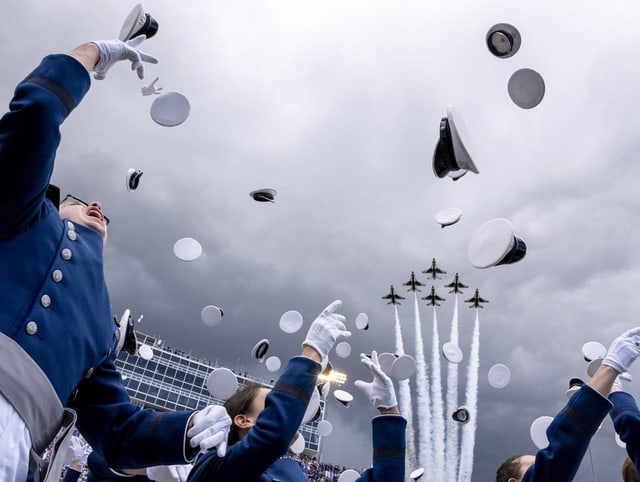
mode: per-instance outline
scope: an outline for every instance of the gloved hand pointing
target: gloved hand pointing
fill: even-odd
[[[160,482],[186,482],[192,466],[191,464],[187,464],[183,465],[160,466],[150,467],[146,469],[147,476],[150,480]]]
[[[302,344],[312,347],[320,354],[321,358],[325,359],[328,355],[336,341],[340,337],[347,337],[351,336],[351,332],[347,330],[345,324],[346,318],[342,315],[333,313],[341,304],[342,300],[336,300],[326,307],[318,317],[312,323]]]
[[[627,371],[633,362],[640,354],[640,326],[627,331],[613,341],[601,364],[614,368],[617,372],[621,374]]]
[[[384,373],[381,368],[378,359],[377,351],[372,351],[370,359],[366,354],[361,354],[361,363],[371,371],[374,379],[370,382],[359,380],[354,381],[355,386],[361,390],[370,400],[374,407],[378,409],[382,408],[387,409],[397,406],[397,401],[394,388],[393,383],[389,376]]]
[[[136,48],[146,39],[146,35],[141,35],[125,42],[118,40],[94,41],[93,43],[98,47],[100,55],[99,60],[94,69],[94,78],[97,80],[103,80],[111,67],[116,63],[122,60],[128,60],[132,62],[131,69],[136,71],[140,79],[144,79],[144,67],[142,62],[158,63],[158,59]]]
[[[210,405],[193,415],[193,425],[187,432],[187,436],[190,437],[190,446],[195,447],[200,446],[201,449],[206,450],[216,446],[217,455],[223,458],[226,453],[227,441],[230,428],[232,422],[224,407],[217,405]]]

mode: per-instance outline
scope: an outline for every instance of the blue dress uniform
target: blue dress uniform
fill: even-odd
[[[131,403],[114,363],[118,331],[112,312],[103,272],[103,240],[96,231],[60,218],[56,208],[45,196],[54,166],[55,153],[60,141],[60,125],[88,91],[91,81],[87,70],[71,55],[49,55],[17,87],[8,112],[0,119],[0,311],[0,392],[22,417],[29,429],[34,449],[43,450],[60,428],[62,406],[70,407],[77,412],[77,426],[94,450],[102,454],[112,467],[128,468],[187,463],[195,452],[186,447],[186,425],[193,412],[160,413],[140,408]]]
[[[612,420],[616,431],[619,435],[621,440],[625,442],[628,455],[635,467],[637,472],[640,473],[640,411],[634,397],[628,393],[622,391],[614,392],[609,395],[609,400],[614,404],[610,414]]]
[[[241,440],[229,447],[224,457],[218,457],[215,450],[199,456],[189,476],[189,482],[308,482],[309,480],[299,463],[292,459],[285,457],[290,443],[300,425],[321,368],[319,364],[308,358],[300,356],[292,358],[273,389],[266,397],[265,408],[258,417],[255,424]],[[404,482],[405,429],[407,421],[399,415],[381,415],[373,419],[373,443],[374,447],[373,468],[367,470],[357,481],[363,482]]]
[[[535,457],[535,463],[525,472],[522,482],[569,482],[573,480],[589,445],[591,439],[598,429],[601,423],[611,408],[611,402],[588,385],[583,385],[570,399],[564,408],[555,417],[547,429],[546,433],[550,444],[545,448],[538,451]]]

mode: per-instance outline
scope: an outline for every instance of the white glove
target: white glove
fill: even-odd
[[[619,374],[626,372],[634,361],[640,354],[640,326],[627,331],[623,334],[615,339],[610,346],[608,351],[601,364],[613,367]]]
[[[116,63],[123,60],[128,60],[132,62],[131,69],[136,71],[140,79],[144,79],[144,67],[142,62],[158,63],[158,59],[136,48],[147,38],[144,34],[124,42],[119,40],[93,41],[98,48],[100,53],[99,61],[94,68],[94,78],[97,80],[103,80],[111,67]]]
[[[307,345],[315,349],[323,359],[327,357],[338,337],[347,337],[351,336],[351,332],[346,330],[345,319],[344,315],[334,314],[334,310],[340,306],[342,301],[336,300],[324,309],[311,325],[302,346]]]
[[[210,405],[193,415],[193,426],[187,431],[187,435],[190,439],[191,448],[199,446],[202,450],[206,450],[216,447],[218,457],[224,457],[226,452],[228,436],[232,420],[223,406],[215,405]]]
[[[146,470],[147,477],[151,480],[159,482],[186,482],[192,466],[190,463],[185,465],[158,466],[152,467],[148,467]]]
[[[81,465],[86,465],[88,456],[91,452],[91,448],[86,444],[82,442],[78,436],[71,436],[70,447],[72,454],[71,463],[75,462]]]
[[[372,351],[370,359],[366,354],[361,354],[361,363],[371,371],[374,377],[371,383],[360,380],[354,382],[355,386],[361,390],[370,400],[374,407],[378,409],[383,408],[387,409],[397,406],[397,401],[394,388],[393,383],[389,376],[384,373],[381,368],[378,359],[377,351]]]

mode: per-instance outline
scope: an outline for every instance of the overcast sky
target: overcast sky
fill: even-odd
[[[353,330],[351,358],[333,362],[350,375],[346,387],[357,399],[349,410],[331,400],[327,411],[335,432],[325,440],[324,460],[358,468],[370,464],[370,415],[375,414],[351,382],[369,377],[356,356],[363,351],[394,351],[393,310],[381,298],[393,283],[401,294],[412,270],[419,275],[435,256],[447,275],[435,287],[447,299],[437,311],[442,343],[448,338],[455,299],[443,287],[458,271],[470,297],[475,287],[491,302],[481,311],[479,407],[473,482],[493,480],[497,465],[511,454],[536,452],[528,431],[533,419],[562,409],[570,376],[587,377],[580,347],[589,340],[608,344],[623,331],[637,324],[639,273],[637,214],[639,173],[637,137],[640,34],[636,4],[619,1],[451,1],[327,0],[318,3],[296,0],[185,2],[147,0],[144,7],[160,22],[159,34],[142,45],[161,62],[147,67],[145,81],[139,81],[123,63],[113,68],[105,81],[94,81],[91,91],[65,124],[53,182],[84,199],[100,199],[111,222],[105,262],[114,311],[145,315],[139,330],[161,336],[169,344],[259,376],[271,376],[248,352],[264,336],[271,341],[271,353],[285,359],[298,353],[308,323],[331,301],[338,298]],[[115,38],[134,2],[5,0],[0,18],[0,94],[7,104],[14,87],[47,53],[67,51],[86,40]],[[480,271],[467,258],[468,240],[477,227],[493,217],[508,217],[529,249],[520,263]],[[448,105],[454,105],[468,127],[467,145],[479,170],[456,181],[435,178],[431,165],[439,125]],[[153,98],[141,96],[140,88],[158,76],[160,88],[186,95],[192,110],[185,124],[170,129],[153,123],[148,112]],[[511,74],[524,66],[539,71],[546,81],[546,96],[538,107],[524,111],[511,102],[505,86]],[[608,418],[591,445],[597,480],[618,481],[625,452],[616,445]],[[522,32],[522,49],[511,59],[496,59],[487,51],[484,38],[489,27],[500,22],[512,23]],[[460,394],[463,390],[475,311],[460,303],[460,345],[466,357],[460,367]],[[199,240],[205,253],[194,262],[184,263],[171,253],[174,242],[186,236]],[[414,354],[413,303],[410,295],[399,308],[406,352]],[[302,312],[306,328],[289,336],[278,330],[279,317],[291,308]],[[487,384],[487,371],[495,362],[510,366],[511,385],[499,391]],[[460,223],[442,230],[433,218],[437,211],[456,206],[464,212]],[[200,322],[200,310],[209,303],[222,307],[226,315],[218,327],[207,327]],[[276,204],[254,202],[247,193],[263,186],[277,189]],[[430,359],[433,312],[421,303],[424,341]],[[124,178],[129,167],[144,170],[138,191],[126,192]],[[368,313],[371,329],[357,332],[352,323],[359,312]],[[576,480],[593,480],[588,457]],[[639,396],[640,371],[635,366],[636,381],[625,387]]]

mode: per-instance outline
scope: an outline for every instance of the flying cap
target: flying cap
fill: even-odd
[[[392,366],[396,359],[396,357],[393,353],[383,352],[378,355],[378,360],[382,371],[389,376],[391,376],[391,372]]]
[[[157,21],[147,13],[146,14],[142,5],[143,4],[137,4],[129,14],[123,24],[120,32],[119,39],[124,42],[140,35],[146,35],[147,40],[157,33],[159,25]]]
[[[341,473],[338,479],[338,482],[355,482],[360,476],[360,474],[356,471],[352,469],[347,469]]]
[[[473,266],[481,269],[504,264],[511,264],[521,260],[526,255],[526,243],[520,238],[515,236],[512,223],[508,220],[504,218],[495,218],[480,226],[472,235],[468,247],[468,256]]]
[[[322,421],[318,422],[317,427],[318,433],[322,436],[326,436],[330,435],[333,431],[333,427],[331,423],[327,420],[320,420]]]
[[[275,372],[279,370],[282,364],[280,358],[276,356],[271,356],[265,360],[265,365],[267,369],[267,370],[271,372]]]
[[[279,321],[279,326],[282,331],[290,334],[295,333],[300,330],[303,324],[303,318],[299,311],[291,310],[284,313],[281,317]]]
[[[511,374],[510,370],[506,365],[500,364],[494,364],[489,370],[488,375],[488,379],[489,383],[493,388],[500,389],[505,388],[509,383],[511,378]]]
[[[605,357],[607,350],[604,345],[598,342],[594,341],[590,341],[585,343],[582,347],[582,353],[585,361],[590,362],[595,359]]]
[[[222,309],[214,305],[208,305],[201,309],[201,319],[203,323],[207,326],[214,326],[218,325],[221,321],[224,314]]]
[[[587,369],[586,369],[588,377],[592,377],[601,365],[602,363],[603,357],[599,357],[601,358],[596,358],[592,360],[587,364]]]
[[[467,408],[463,406],[461,407],[460,407],[452,413],[452,419],[457,422],[464,424],[468,423],[470,419],[470,414]]]
[[[351,346],[348,342],[344,341],[337,344],[335,349],[336,353],[337,356],[341,358],[346,358],[350,355],[352,350]]]
[[[297,436],[293,443],[290,445],[289,450],[295,454],[299,454],[303,452],[305,447],[305,440],[302,434],[303,433],[297,432]]]
[[[510,78],[508,82],[508,93],[512,101],[518,106],[524,109],[530,109],[538,105],[543,99],[545,92],[545,84],[541,75],[532,69],[524,68],[515,72]]]
[[[192,238],[186,237],[180,239],[174,244],[173,251],[176,257],[183,261],[192,261],[200,257],[202,253],[202,247],[199,242]]]
[[[343,405],[348,408],[350,402],[353,401],[353,396],[349,393],[343,390],[335,390],[333,393],[334,397]]]
[[[356,316],[355,321],[355,325],[358,330],[368,330],[369,326],[368,321],[368,315],[364,313],[360,313]]]
[[[444,357],[448,362],[453,363],[460,363],[463,358],[463,354],[461,350],[457,344],[451,342],[443,343],[442,349],[442,353]]]
[[[210,394],[214,397],[224,401],[233,395],[238,389],[238,383],[235,374],[228,368],[221,367],[213,370],[208,376],[206,380],[206,386]]]
[[[435,221],[442,226],[441,228],[452,225],[456,223],[461,219],[462,215],[462,210],[458,208],[447,208],[440,211],[435,215]]]
[[[320,407],[320,401],[321,397],[319,392],[318,387],[315,387],[312,393],[301,422],[301,424],[306,424],[314,418]]]
[[[583,384],[584,386],[584,382],[582,379],[578,378],[571,378],[569,382],[569,388],[566,392],[567,397],[571,397],[574,393],[578,391]]]
[[[180,125],[188,118],[190,111],[190,104],[188,100],[184,95],[177,92],[166,92],[155,98],[150,107],[150,114],[153,121],[162,126],[168,127],[172,127]]]
[[[140,179],[143,173],[142,171],[134,168],[129,168],[127,173],[126,180],[126,187],[128,191],[132,191],[136,190],[139,184]]]
[[[392,365],[391,370],[391,376],[396,379],[401,380],[406,379],[410,377],[415,373],[416,369],[416,363],[414,358],[409,355],[405,354],[395,359]]]
[[[548,446],[549,442],[546,433],[547,428],[553,420],[553,417],[547,416],[541,416],[533,421],[530,427],[530,436],[533,442],[538,449],[542,449]]]
[[[521,43],[521,37],[519,31],[512,25],[505,23],[499,23],[490,28],[486,36],[486,41],[489,51],[495,56],[499,58],[508,58],[514,55],[519,50]]]
[[[468,171],[478,174],[479,172],[472,159],[465,145],[468,140],[468,136],[463,121],[456,113],[453,106],[448,106],[447,111],[447,116],[441,119],[439,131],[440,135],[434,151],[433,160],[433,171],[437,177],[442,178],[448,175],[448,173],[462,169]],[[462,174],[451,177],[455,180],[462,176]]]
[[[411,472],[409,476],[411,480],[415,482],[416,481],[420,479],[424,474],[425,471],[423,467],[419,467]]]
[[[269,348],[269,340],[265,338],[257,342],[254,346],[251,351],[251,356],[261,362],[263,361]]]
[[[250,192],[249,194],[255,201],[262,202],[274,202],[275,196],[277,193],[275,189],[271,188],[263,188]]]
[[[141,344],[138,348],[138,354],[142,359],[147,360],[147,361],[152,359],[154,354],[153,350],[151,346],[145,344]]]
[[[328,381],[317,384],[317,387],[320,393],[322,399],[326,400],[326,399],[330,392],[331,387],[331,383]]]

